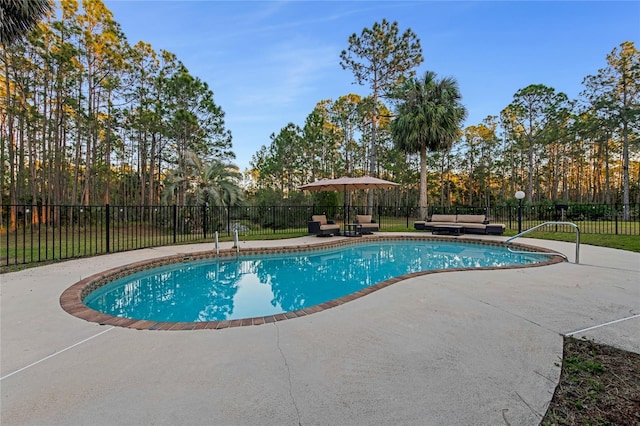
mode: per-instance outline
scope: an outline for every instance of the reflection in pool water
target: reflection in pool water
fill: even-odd
[[[94,291],[85,298],[84,303],[91,308],[118,317],[168,322],[190,322],[215,321],[263,316],[294,311],[339,298],[388,279],[419,271],[455,268],[499,267],[540,262],[549,257],[531,254],[514,254],[499,246],[439,241],[385,241],[381,242],[350,245],[336,249],[284,254],[212,259],[169,265],[140,272],[114,281]]]

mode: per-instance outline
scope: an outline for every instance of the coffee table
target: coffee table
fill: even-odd
[[[345,224],[344,226],[344,230],[343,235],[349,237],[361,237],[362,235],[362,225],[360,224]]]
[[[502,235],[505,229],[504,225],[500,224],[487,224],[486,228],[486,232],[487,234],[498,235]]]

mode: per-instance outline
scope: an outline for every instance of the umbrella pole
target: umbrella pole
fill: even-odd
[[[347,209],[347,198],[346,185],[344,185],[343,192],[343,220],[345,220],[344,224],[346,225],[349,221],[349,213]]]
[[[348,209],[348,204],[349,206],[347,195],[346,183],[345,185],[344,183],[343,188],[344,200],[343,200],[345,212],[346,214],[346,220],[345,225],[351,222],[349,220],[350,218],[350,213]]]

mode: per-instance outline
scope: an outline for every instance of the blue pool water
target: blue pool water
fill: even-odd
[[[114,281],[89,294],[83,302],[91,308],[114,316],[136,319],[175,322],[194,322],[236,319],[264,316],[293,311],[335,299],[391,278],[419,271],[454,268],[497,267],[521,264],[529,264],[547,260],[546,256],[512,253],[499,246],[433,241],[385,241],[376,243],[355,244],[335,249],[284,254],[212,259],[169,265],[140,272]]]

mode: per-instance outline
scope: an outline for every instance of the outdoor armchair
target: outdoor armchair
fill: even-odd
[[[336,224],[332,221],[326,219],[326,215],[313,215],[311,219],[308,223],[308,232],[315,235],[319,236],[340,235],[340,226]]]
[[[361,226],[361,232],[364,234],[370,234],[374,232],[379,231],[379,225],[372,217],[372,215],[356,215],[354,223],[355,223]]]

